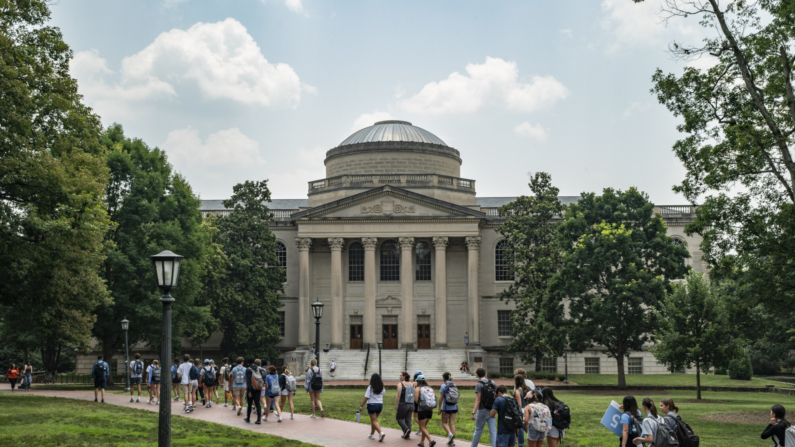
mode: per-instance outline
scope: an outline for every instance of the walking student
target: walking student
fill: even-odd
[[[316,406],[320,411],[323,418],[325,414],[319,397],[322,392],[323,385],[322,372],[317,365],[317,359],[312,359],[310,363],[310,367],[307,372],[304,386],[306,391],[309,393],[311,401],[311,413],[310,418],[316,418]]]
[[[203,390],[203,387],[200,382],[201,378],[202,370],[202,366],[201,359],[196,358],[193,363],[194,365],[191,371],[190,377],[191,381],[191,389],[192,389],[194,405],[198,403],[199,394],[200,396],[201,394],[202,404],[206,406],[206,402]]]
[[[374,435],[378,431],[378,441],[382,443],[386,433],[382,433],[381,426],[377,420],[383,409],[383,398],[386,392],[383,382],[379,374],[375,373],[372,375],[362,403],[359,408],[360,413],[365,405],[370,419],[370,434],[367,438],[372,440],[376,439]]]
[[[283,371],[279,378],[281,390],[280,405],[281,410],[283,411],[285,407],[285,400],[289,401],[291,415],[290,420],[294,419],[294,404],[293,400],[297,387],[297,381],[289,370],[286,365],[283,367]]]
[[[150,391],[150,397],[149,404],[156,403],[158,402],[160,390],[162,371],[158,360],[154,360],[148,369],[147,381]]]
[[[524,381],[524,378],[520,375],[516,375],[514,378],[514,384],[513,397],[519,404],[522,412],[527,405],[525,397],[531,390]],[[524,446],[525,431],[523,426],[518,430],[517,435],[518,445]]]
[[[506,424],[506,416],[508,412],[509,400],[516,402],[507,392],[507,388],[503,385],[496,387],[496,397],[490,413],[491,418],[499,416],[499,422],[497,432],[497,447],[515,447],[517,429]],[[534,444],[528,443],[531,447]]]
[[[642,429],[641,436],[632,441],[637,445],[641,443],[654,445],[658,427],[659,424],[666,424],[662,417],[658,416],[656,405],[652,398],[647,397],[642,400],[643,411],[646,413],[646,417],[642,420]]]
[[[228,407],[228,402],[230,395],[231,390],[230,387],[230,368],[228,364],[228,358],[224,357],[222,360],[222,365],[219,371],[219,385],[222,389],[225,398],[223,407]]]
[[[213,403],[213,389],[215,385],[216,370],[213,368],[209,359],[205,359],[203,368],[200,373],[200,385],[203,389],[205,406],[207,408],[211,408]]]
[[[219,384],[219,369],[216,365],[213,359],[210,359],[210,365],[215,372],[214,377],[214,383],[211,390],[212,394],[215,398],[215,404],[219,404],[219,397],[217,392]]]
[[[261,409],[261,394],[264,387],[264,380],[262,372],[261,363],[261,359],[249,359],[249,367],[246,371],[246,377],[247,389],[246,393],[247,399],[247,414],[244,420],[245,422],[250,423],[250,419],[252,408],[252,406],[256,406],[257,421],[254,423],[260,426],[261,422],[262,407]]]
[[[11,385],[11,391],[14,392],[17,381],[19,377],[20,371],[13,362],[11,366],[7,371],[7,376],[8,380]]]
[[[175,358],[171,367],[171,381],[174,394],[175,395],[174,400],[178,402],[180,399],[180,395],[181,381],[178,374],[179,366],[179,360]]]
[[[620,437],[620,447],[631,447],[634,443],[634,439],[640,436],[641,430],[641,423],[642,421],[640,411],[638,408],[637,402],[634,396],[629,395],[624,397],[622,405],[619,407],[623,413],[620,420],[620,423],[622,427],[622,434]]]
[[[496,384],[492,381],[486,378],[486,372],[484,368],[479,368],[475,371],[478,378],[475,389],[476,399],[470,418],[476,422],[472,440],[471,447],[478,447],[484,426],[488,425],[490,439],[492,447],[496,447],[497,437],[496,419],[490,415],[496,395]]]
[[[336,364],[335,359],[332,358],[331,362],[330,363],[330,373],[331,377],[334,377],[335,375],[337,365]]]
[[[183,362],[179,367],[177,373],[177,377],[180,381],[180,386],[182,391],[184,402],[184,412],[189,413],[194,408],[193,403],[193,394],[191,381],[190,377],[193,366],[192,360],[188,354],[184,354],[183,358]]]
[[[135,387],[137,386],[138,397],[136,403],[140,403],[141,393],[141,386],[144,369],[144,364],[141,360],[141,356],[140,353],[134,353],[134,360],[129,364],[130,380],[130,402],[134,402],[134,397]]]
[[[268,374],[265,379],[265,392],[266,404],[264,412],[266,422],[269,415],[271,405],[273,405],[273,410],[277,416],[277,422],[282,422],[281,411],[278,402],[278,398],[281,393],[281,388],[279,376],[278,376],[276,367],[273,365],[268,365]]]
[[[105,391],[107,384],[107,379],[109,375],[109,365],[103,360],[103,356],[99,355],[97,361],[92,368],[91,377],[94,381],[94,386],[95,402],[97,402],[99,389],[101,391],[101,402],[104,403]]]
[[[403,432],[403,439],[410,439],[412,421],[412,414],[414,413],[415,405],[414,403],[415,383],[411,381],[409,373],[404,371],[400,375],[396,396],[395,407],[397,422]]]
[[[455,430],[455,418],[458,411],[458,402],[460,395],[458,388],[451,380],[451,374],[445,371],[442,376],[444,383],[440,389],[440,396],[441,404],[439,407],[439,413],[441,416],[441,424],[447,435],[448,439],[447,446],[454,446]]]
[[[565,429],[570,425],[570,412],[568,406],[556,398],[552,389],[546,386],[541,392],[543,398],[543,402],[548,408],[552,416],[552,425],[546,437],[548,447],[557,447],[565,435]]]
[[[524,409],[523,415],[523,420],[526,431],[527,443],[528,447],[542,447],[545,438],[551,427],[551,414],[549,408],[543,403],[541,394],[536,390],[529,392],[525,397],[527,405]]]
[[[429,443],[429,447],[435,447],[436,441],[432,440],[427,428],[427,425],[432,418],[434,409],[437,405],[436,395],[432,388],[428,384],[424,376],[421,373],[416,379],[417,386],[418,390],[415,394],[415,402],[418,406],[419,410],[417,414],[418,418],[421,435],[421,440],[417,447],[424,447],[424,442],[427,437]]]
[[[414,434],[417,436],[421,436],[421,431],[419,427],[419,421],[418,416],[419,408],[418,404],[414,404],[414,409],[413,418],[416,423],[418,428],[416,433]],[[414,372],[413,379],[415,390],[417,387],[417,382],[416,384],[417,378],[421,375],[423,375],[422,371],[418,370]]]
[[[782,405],[776,404],[771,407],[769,424],[761,435],[761,439],[773,438],[774,446],[779,447],[785,447],[785,436],[787,428],[792,425],[785,419],[786,411]]]
[[[24,387],[26,391],[30,391],[32,381],[32,377],[33,369],[29,359],[23,369],[24,373],[23,372]]]

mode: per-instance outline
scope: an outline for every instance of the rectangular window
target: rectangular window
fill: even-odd
[[[350,245],[348,254],[349,260],[349,281],[354,282],[364,282],[364,251],[363,247],[360,243],[356,242]]]
[[[643,357],[634,357],[628,359],[628,367],[627,374],[643,374]]]
[[[557,358],[543,358],[542,361],[541,368],[542,372],[547,372],[556,373],[557,371]]]
[[[498,313],[498,336],[511,336],[511,311],[505,310],[499,310]]]
[[[514,358],[500,358],[499,361],[499,367],[500,373],[513,373],[514,369]]]
[[[585,358],[585,374],[600,374],[600,358]]]
[[[285,335],[285,322],[286,316],[284,311],[279,311],[278,313],[279,319],[279,323],[280,336],[284,337]]]

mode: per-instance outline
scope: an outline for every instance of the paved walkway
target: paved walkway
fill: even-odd
[[[390,446],[411,447],[416,446],[420,438],[412,434],[410,440],[401,439],[402,432],[396,429],[381,427],[386,436],[383,443],[367,439],[369,432],[369,425],[328,418],[311,419],[308,415],[296,414],[294,420],[289,420],[289,412],[283,422],[277,423],[272,415],[267,423],[263,421],[262,425],[248,424],[243,421],[245,408],[242,416],[236,416],[231,407],[225,408],[221,405],[215,405],[209,409],[199,406],[190,414],[183,413],[183,403],[172,401],[172,418],[177,416],[213,422],[260,433],[264,433],[323,446],[367,446],[371,447]],[[93,391],[75,391],[33,390],[29,392],[18,392],[14,394],[47,396],[94,401]],[[108,393],[105,400],[107,404],[147,410],[155,412],[159,411],[159,405],[147,405],[142,397],[142,403],[131,403],[128,396]],[[437,446],[442,447],[446,445],[447,439],[443,437],[433,436]],[[461,439],[456,444],[460,447],[470,446],[471,441]],[[0,386],[0,392],[10,393],[10,385],[6,383]],[[484,434],[484,438],[488,443],[488,434]],[[417,428],[415,423],[412,428],[416,432]]]

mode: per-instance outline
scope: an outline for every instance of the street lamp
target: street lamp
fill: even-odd
[[[383,381],[382,373],[382,370],[381,353],[383,343],[382,341],[378,341],[377,343],[379,354],[379,376],[381,376]]]
[[[568,354],[570,349],[568,345],[565,348],[564,352],[565,370],[565,378],[564,383],[567,384],[569,383],[568,378]]]
[[[168,367],[171,363],[171,336],[172,304],[175,300],[170,294],[170,290],[177,287],[181,261],[184,257],[167,250],[151,257],[156,273],[157,284],[163,293],[160,301],[163,305],[161,351],[161,366]],[[159,447],[171,447],[171,380],[164,380],[161,385],[159,407],[159,418],[158,441]]]
[[[319,347],[320,345],[319,338],[319,334],[320,320],[322,316],[323,312],[323,304],[318,300],[311,305],[314,318],[316,319],[316,332],[315,353],[318,366],[320,365],[319,353],[320,351]]]
[[[125,391],[130,391],[129,359],[128,332],[129,326],[129,322],[126,318],[121,321],[122,329],[125,334]]]

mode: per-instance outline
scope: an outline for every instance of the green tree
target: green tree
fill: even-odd
[[[703,371],[709,372],[710,368],[725,368],[738,351],[736,343],[726,329],[729,325],[729,315],[720,288],[713,285],[700,273],[690,272],[683,282],[673,284],[673,291],[667,294],[660,307],[659,315],[660,325],[655,332],[656,344],[650,349],[659,362],[667,366],[673,372],[688,368],[695,367],[697,379],[697,399],[701,399],[701,385],[700,376]]]
[[[51,13],[44,1],[7,0],[0,2],[0,267],[0,316],[4,319],[3,330],[8,340],[21,350],[40,350],[44,369],[54,371],[66,346],[88,347],[94,318],[92,310],[108,300],[106,288],[97,271],[104,258],[103,237],[110,225],[103,203],[104,190],[108,177],[103,148],[98,139],[101,129],[98,117],[82,104],[76,81],[69,76],[69,64],[72,54],[58,29],[46,25]]]
[[[173,351],[178,352],[181,348],[182,337],[190,337],[196,345],[205,340],[217,326],[211,314],[209,299],[202,293],[206,262],[212,252],[210,228],[202,225],[199,200],[183,177],[174,173],[162,150],[149,148],[142,140],[125,137],[122,126],[115,124],[104,132],[101,141],[107,148],[107,164],[111,171],[106,193],[108,210],[115,227],[106,233],[109,250],[102,272],[114,301],[96,309],[97,321],[93,328],[93,334],[101,344],[104,356],[108,358],[124,346],[124,335],[119,322],[126,317],[130,322],[129,344],[144,342],[155,348],[160,348],[162,304],[158,301],[161,295],[157,288],[150,256],[166,249],[171,250],[185,257],[182,263],[178,288],[174,293],[176,300],[173,306]]]
[[[224,201],[224,207],[232,210],[229,214],[218,219],[217,226],[220,231],[218,239],[228,260],[228,274],[217,295],[219,299],[214,302],[214,314],[218,316],[223,334],[222,350],[232,356],[237,355],[254,356],[273,359],[278,353],[274,346],[281,340],[278,309],[282,304],[277,295],[282,291],[286,276],[284,269],[280,267],[275,251],[276,239],[269,227],[274,215],[266,205],[272,199],[266,181],[247,181],[234,187],[232,198]]]
[[[698,233],[704,236],[701,247],[712,268],[710,274],[713,279],[732,278],[756,297],[779,305],[791,303],[795,293],[795,165],[791,151],[795,142],[795,98],[792,69],[795,55],[795,2],[788,0],[738,1],[721,3],[717,0],[664,0],[663,17],[666,21],[688,18],[698,20],[712,35],[697,46],[680,43],[671,44],[672,55],[687,60],[707,56],[718,62],[713,68],[699,70],[688,66],[680,76],[657,71],[652,78],[657,99],[684,122],[677,129],[685,135],[672,148],[687,170],[685,179],[674,188],[692,202],[703,201],[695,221],[685,228],[689,234]]]
[[[624,359],[630,352],[642,349],[657,325],[656,309],[670,286],[670,280],[683,277],[688,268],[683,261],[690,256],[684,247],[676,246],[671,238],[666,235],[666,228],[662,217],[654,212],[647,196],[634,188],[622,192],[607,188],[599,198],[593,193],[585,193],[577,203],[570,205],[558,230],[563,258],[562,268],[550,281],[550,293],[558,300],[569,299],[569,340],[573,350],[580,352],[593,345],[604,346],[608,356],[616,359],[618,364],[618,386],[625,389]]]
[[[564,346],[557,337],[550,337],[564,326],[562,302],[548,295],[548,281],[560,269],[561,255],[557,241],[557,223],[566,208],[558,198],[559,189],[553,186],[549,173],[539,172],[532,177],[529,186],[533,196],[520,196],[514,201],[500,208],[500,215],[507,219],[497,230],[507,240],[505,258],[517,261],[507,263],[510,275],[515,278],[515,282],[500,294],[500,299],[515,303],[515,310],[511,313],[512,323],[512,341],[506,351],[519,353],[523,361],[535,364],[536,371],[540,371],[542,359],[546,356],[559,355]]]

